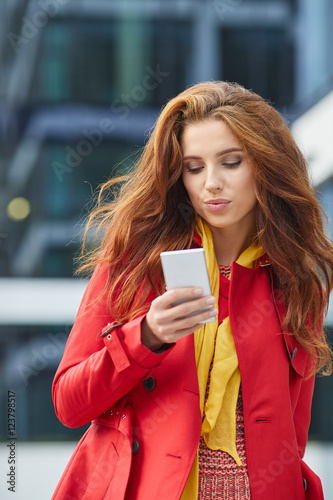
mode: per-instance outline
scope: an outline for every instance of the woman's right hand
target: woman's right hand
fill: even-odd
[[[218,311],[214,308],[185,318],[183,317],[207,306],[215,303],[216,299],[212,296],[200,297],[203,290],[191,287],[168,290],[162,295],[158,297],[152,302],[149,310],[141,325],[141,343],[153,351],[159,349],[166,343],[174,343],[179,339],[192,333],[203,326],[201,322],[217,315]],[[186,298],[192,298],[193,300],[174,306],[172,305],[177,301]]]

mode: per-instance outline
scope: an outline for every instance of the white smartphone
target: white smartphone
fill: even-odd
[[[187,287],[197,287],[203,290],[203,296],[207,296],[211,295],[211,290],[205,256],[203,247],[196,249],[192,249],[173,251],[168,251],[160,253],[163,271],[167,289]],[[213,308],[213,304],[192,313],[191,315]],[[174,303],[174,305],[187,301],[194,300],[195,298],[182,299]],[[213,322],[217,319],[214,316],[201,323]]]

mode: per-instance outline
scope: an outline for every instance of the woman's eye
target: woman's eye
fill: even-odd
[[[203,167],[201,166],[197,166],[199,167],[187,167],[187,172],[194,173],[196,173],[200,171]]]
[[[232,168],[237,166],[241,164],[241,160],[239,160],[235,162],[226,162],[222,164],[226,166],[228,166],[226,167]]]

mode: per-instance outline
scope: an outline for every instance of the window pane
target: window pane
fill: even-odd
[[[272,101],[273,105],[280,107],[290,105],[293,100],[294,74],[294,53],[292,41],[284,30],[278,29],[256,29],[252,28],[232,29],[221,29],[221,40],[223,59],[223,79],[237,82],[254,91],[263,97]]]
[[[110,104],[116,99],[131,101],[134,109],[145,104],[161,106],[172,94],[177,93],[186,86],[187,66],[183,61],[188,61],[190,52],[190,25],[188,21],[176,21],[165,19],[156,20],[135,18],[124,19],[92,20],[64,19],[50,22],[43,32],[30,92],[30,100],[36,103],[52,103],[67,102],[105,105]]]

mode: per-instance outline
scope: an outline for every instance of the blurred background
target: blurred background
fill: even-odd
[[[0,498],[11,498],[7,488],[8,456],[7,401],[8,391],[15,391],[16,405],[17,499],[49,500],[76,443],[87,428],[67,429],[55,417],[51,397],[51,384],[86,284],[84,280],[73,278],[73,259],[80,249],[83,229],[82,222],[93,191],[110,176],[130,169],[163,105],[187,86],[203,80],[219,79],[237,82],[267,98],[285,117],[307,159],[311,176],[328,219],[327,232],[332,237],[333,203],[333,159],[332,138],[333,94],[333,0],[0,0],[0,408]],[[313,406],[313,413],[306,459],[309,464],[322,478],[326,498],[333,498],[333,378],[318,377]],[[332,306],[325,320],[332,339],[333,310]]]

